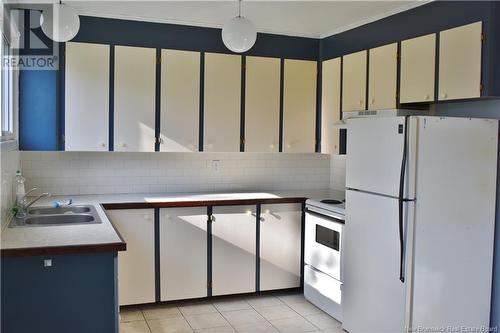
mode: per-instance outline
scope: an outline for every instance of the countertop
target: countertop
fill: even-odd
[[[312,191],[280,191],[224,193],[179,193],[157,194],[119,194],[97,195],[76,195],[56,196],[41,199],[32,207],[49,206],[53,200],[62,200],[73,199],[73,205],[94,205],[103,223],[99,224],[11,228],[7,226],[2,230],[1,241],[1,256],[35,255],[92,252],[118,251],[125,250],[125,243],[105,214],[104,209],[151,208],[200,205],[250,204],[254,201],[269,203],[289,202],[309,198],[329,198],[344,199],[344,192],[333,190],[314,190]]]

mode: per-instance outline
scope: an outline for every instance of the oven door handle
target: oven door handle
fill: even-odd
[[[330,216],[319,213],[310,209],[306,208],[305,211],[306,213],[323,219],[327,219],[334,222],[338,223],[345,224],[345,220],[340,219]]]

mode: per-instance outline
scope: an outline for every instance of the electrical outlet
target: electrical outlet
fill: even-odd
[[[213,171],[217,173],[220,171],[220,167],[221,161],[219,160],[212,160],[210,164],[210,166],[212,170]]]

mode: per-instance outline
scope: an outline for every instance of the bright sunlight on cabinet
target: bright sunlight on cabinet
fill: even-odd
[[[207,297],[207,207],[190,207],[188,208],[169,208],[160,210],[160,241],[161,301],[167,301],[185,299]]]
[[[114,131],[114,151],[154,151],[155,145],[155,88],[156,66],[156,50],[152,48],[145,48],[122,46],[115,46],[115,53]]]
[[[204,151],[213,152],[238,152],[240,149],[240,109],[241,87],[241,56],[224,54],[206,53],[205,58],[204,120]]]
[[[179,152],[187,152],[198,151],[199,131],[199,106],[200,84],[200,53],[198,52],[171,50],[162,50],[161,71],[161,118],[160,136],[161,140],[160,151]]]
[[[317,61],[293,60],[285,59],[284,70],[284,98],[283,151],[287,152],[302,153],[315,151],[316,88],[317,72]]]
[[[274,204],[270,205],[262,205],[261,210],[260,243],[260,287],[261,291],[278,289],[295,288],[300,286],[301,223],[302,209],[301,204]]]
[[[119,252],[118,257],[118,265],[119,305],[126,305],[146,303],[150,303],[155,301],[155,263],[154,248],[155,244],[154,237],[154,213],[153,209],[135,209],[133,210],[108,210],[107,215],[120,233],[127,245],[126,251]]]
[[[280,95],[280,59],[276,58],[255,57],[247,56],[246,62],[245,131],[245,151],[252,152],[277,152],[279,147],[279,129]]]

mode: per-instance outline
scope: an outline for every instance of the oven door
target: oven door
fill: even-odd
[[[305,263],[326,274],[340,281],[341,281],[341,260],[342,234],[344,226],[344,221],[342,217],[335,217],[322,214],[309,208],[306,209],[305,226],[305,254],[304,259]]]

